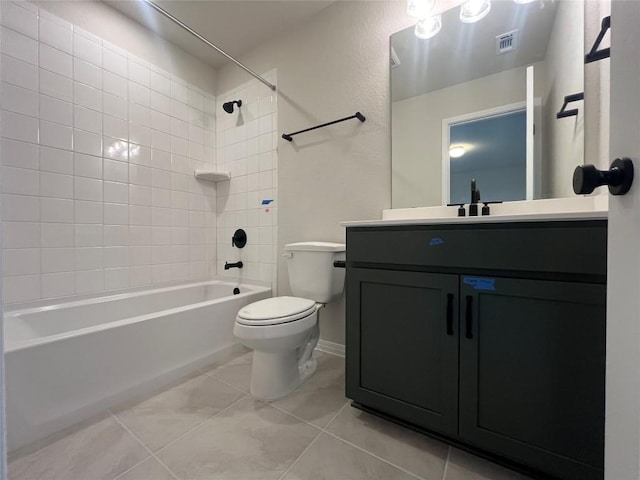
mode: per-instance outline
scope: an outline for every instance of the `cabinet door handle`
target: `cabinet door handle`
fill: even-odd
[[[473,296],[466,296],[466,316],[465,321],[466,319],[466,331],[465,335],[467,339],[473,339],[473,334],[472,330],[473,328],[473,310],[472,312]]]
[[[454,295],[450,293],[447,296],[447,303],[446,320],[447,324],[446,325],[446,331],[447,335],[454,336],[453,325],[453,307]]]

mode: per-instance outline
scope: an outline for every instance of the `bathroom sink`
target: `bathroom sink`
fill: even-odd
[[[389,225],[442,223],[481,223],[501,221],[534,221],[571,219],[608,218],[608,195],[597,195],[566,198],[544,199],[529,201],[516,201],[490,205],[490,216],[458,217],[458,206],[443,206],[390,209],[383,210],[381,219],[360,221],[342,222],[342,226],[366,226]],[[465,205],[466,212],[468,216],[468,205]],[[479,211],[483,205],[479,204]]]

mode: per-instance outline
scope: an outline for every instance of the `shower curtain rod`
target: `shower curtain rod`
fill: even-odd
[[[272,91],[276,91],[276,86],[265,79],[250,69],[228,54],[178,19],[151,0],[142,0],[163,15],[181,27],[209,46],[244,70],[271,89]]]

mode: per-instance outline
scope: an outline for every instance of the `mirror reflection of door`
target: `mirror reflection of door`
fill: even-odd
[[[449,196],[448,203],[470,203],[470,180],[475,179],[481,194],[481,201],[514,201],[526,199],[527,164],[526,137],[526,109],[522,108],[517,110],[456,123],[449,123]]]

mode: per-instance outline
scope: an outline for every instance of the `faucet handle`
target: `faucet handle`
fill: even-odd
[[[458,217],[462,217],[466,216],[466,212],[464,206],[466,204],[462,203],[448,203],[447,206],[458,206]]]
[[[246,245],[247,241],[247,237],[246,232],[242,229],[237,229],[234,233],[233,237],[232,238],[232,247],[242,248]]]

